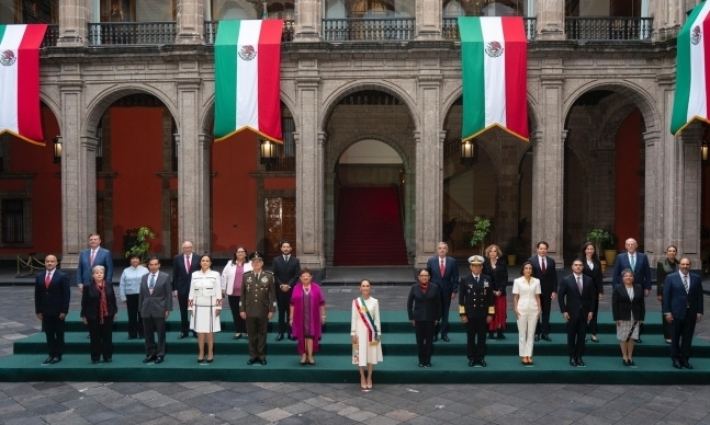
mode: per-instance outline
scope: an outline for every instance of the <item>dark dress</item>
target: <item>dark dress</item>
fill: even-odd
[[[507,316],[507,294],[506,287],[508,283],[508,276],[507,265],[503,259],[499,258],[496,263],[496,267],[493,268],[489,259],[484,259],[483,274],[490,276],[494,281],[493,286],[494,290],[502,292],[500,296],[495,297],[495,314],[492,321],[488,325],[489,332],[497,331],[500,333],[506,328]]]
[[[601,272],[601,263],[597,260],[593,260],[593,269],[589,267],[586,258],[583,261],[584,266],[582,274],[590,277],[596,289],[597,299],[599,295],[603,295],[603,276]],[[592,320],[588,324],[588,330],[592,335],[596,335],[598,332],[598,309],[599,303],[597,302],[594,309]]]
[[[106,307],[105,314],[101,314],[101,295],[102,291],[95,282],[85,286],[82,292],[81,307],[80,317],[87,319],[89,329],[91,358],[92,362],[98,362],[101,356],[106,361],[111,361],[113,352],[112,336],[113,320],[118,311],[115,293],[112,286],[105,281],[102,286],[105,293],[106,301]]]

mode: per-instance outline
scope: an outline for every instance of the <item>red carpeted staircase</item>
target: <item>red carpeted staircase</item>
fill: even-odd
[[[340,188],[338,200],[338,209],[334,249],[334,256],[333,265],[338,266],[385,265],[404,265],[408,264],[398,192],[396,187],[366,187],[356,188]]]

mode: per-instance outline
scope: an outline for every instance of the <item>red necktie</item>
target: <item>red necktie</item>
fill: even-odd
[[[45,281],[45,285],[46,289],[48,289],[50,285],[51,279],[51,273],[49,272],[46,273]]]
[[[541,270],[543,274],[546,272],[546,261],[544,257],[543,256],[542,261]]]
[[[440,273],[442,277],[444,276],[445,272],[445,264],[444,259],[441,259],[440,264]]]
[[[190,256],[186,256],[186,269],[189,274],[191,267],[191,265]]]
[[[92,267],[95,259],[95,255],[96,255],[95,251],[92,250],[90,258],[90,264]]]

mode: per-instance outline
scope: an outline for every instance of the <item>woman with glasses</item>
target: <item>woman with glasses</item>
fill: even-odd
[[[410,321],[415,328],[416,341],[418,349],[419,367],[431,367],[431,359],[433,347],[433,340],[435,327],[441,314],[441,308],[440,289],[438,285],[429,281],[431,277],[427,269],[420,269],[418,273],[418,282],[413,285],[410,290],[407,302],[407,312]]]
[[[238,246],[233,259],[228,262],[223,271],[221,277],[221,283],[222,297],[227,297],[235,328],[235,334],[233,338],[236,340],[241,338],[243,333],[246,334],[246,322],[241,317],[239,313],[239,305],[241,297],[243,274],[252,270],[251,264],[247,259],[247,250],[242,246]]]

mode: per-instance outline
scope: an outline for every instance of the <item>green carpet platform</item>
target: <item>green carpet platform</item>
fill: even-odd
[[[609,312],[600,313],[600,343],[588,342],[584,369],[568,366],[565,329],[560,314],[553,314],[552,342],[542,341],[535,344],[534,366],[523,366],[518,356],[517,329],[514,321],[509,321],[505,339],[493,339],[488,342],[487,368],[467,366],[466,340],[463,326],[454,313],[449,344],[442,341],[435,343],[431,368],[419,368],[413,328],[402,311],[384,311],[382,317],[384,362],[376,366],[377,383],[568,383],[629,384],[703,384],[710,382],[710,343],[699,338],[694,338],[693,370],[675,370],[669,358],[669,347],[662,338],[659,314],[650,314],[654,322],[644,325],[643,342],[635,347],[636,369],[623,366],[613,323]],[[356,367],[350,364],[350,311],[329,311],[320,351],[316,356],[316,367],[300,366],[294,342],[288,341],[274,342],[275,333],[270,332],[267,345],[268,366],[246,365],[248,350],[246,338],[234,341],[231,322],[221,323],[225,331],[215,334],[215,362],[197,364],[196,338],[177,339],[179,314],[172,314],[169,320],[167,356],[163,364],[143,364],[144,348],[142,340],[128,340],[125,316],[121,314],[115,326],[113,363],[94,365],[90,362],[88,332],[75,311],[67,317],[66,347],[62,362],[54,365],[42,365],[47,350],[44,335],[40,333],[14,342],[14,355],[0,359],[0,381],[170,381],[181,382],[197,380],[303,382],[359,382]],[[225,319],[230,320],[232,315],[225,310]]]

